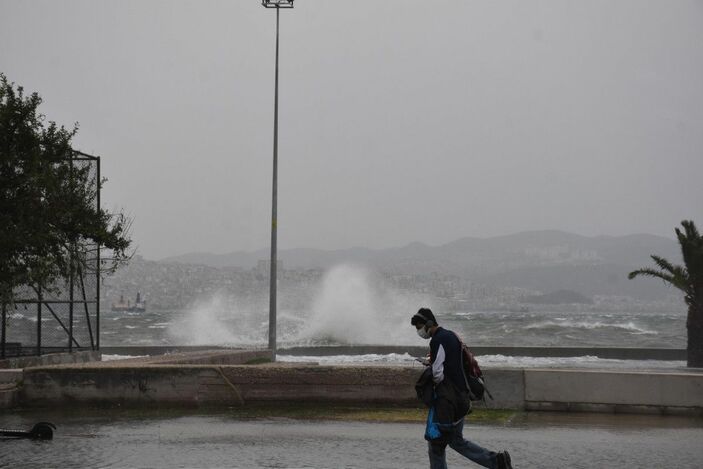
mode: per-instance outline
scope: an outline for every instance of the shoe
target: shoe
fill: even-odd
[[[506,450],[504,450],[504,454],[505,460],[506,469],[513,469],[511,462],[511,458],[509,452]]]
[[[497,454],[497,468],[500,469],[513,469],[511,463],[511,459],[510,455],[508,451],[504,451]]]

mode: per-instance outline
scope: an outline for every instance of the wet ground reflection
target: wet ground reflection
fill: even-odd
[[[38,467],[193,468],[396,468],[411,469],[428,467],[422,423],[382,423],[296,420],[275,418],[243,419],[224,413],[175,414],[171,411],[131,412],[40,412],[32,411],[0,415],[0,427],[24,428],[39,420],[52,419],[58,426],[54,441],[40,442],[17,440],[0,442],[0,468]],[[613,416],[582,414],[529,413],[516,415],[507,422],[468,424],[464,430],[467,437],[491,449],[510,449],[516,468],[651,468],[662,467],[703,468],[703,419],[649,416]],[[467,467],[471,464],[449,451],[449,467]]]

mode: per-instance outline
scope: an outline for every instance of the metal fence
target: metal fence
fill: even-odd
[[[28,286],[17,288],[14,292],[14,303],[2,305],[0,329],[0,358],[36,355],[58,352],[69,352],[79,350],[99,350],[100,308],[99,302],[100,290],[100,248],[96,243],[84,242],[77,248],[77,254],[85,258],[87,268],[48,289],[40,289]],[[75,168],[87,168],[94,195],[95,208],[100,208],[100,158],[75,151],[70,160]]]

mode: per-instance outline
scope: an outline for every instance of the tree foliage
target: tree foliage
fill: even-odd
[[[122,213],[113,214],[99,208],[96,203],[96,192],[103,181],[98,181],[88,165],[76,165],[72,159],[76,153],[70,144],[78,129],[77,124],[69,130],[51,121],[45,122],[45,118],[38,109],[43,99],[37,94],[25,95],[23,88],[8,81],[4,74],[0,74],[0,301],[11,301],[13,289],[19,286],[47,287],[77,271],[87,271],[85,246],[96,244],[112,252],[104,268],[111,269],[130,258],[127,252],[131,242],[129,235],[130,220]]]
[[[703,238],[699,233],[693,221],[685,220],[680,223],[684,229],[674,228],[681,248],[684,265],[675,265],[665,259],[655,255],[650,256],[659,269],[645,268],[639,269],[629,273],[628,277],[632,279],[638,276],[647,276],[661,279],[682,291],[686,302],[689,307],[697,307],[703,305]]]
[[[703,367],[703,238],[698,231],[693,221],[685,220],[681,222],[683,230],[676,227],[675,231],[681,248],[684,265],[675,265],[665,259],[655,255],[650,256],[659,269],[647,268],[635,270],[628,275],[630,279],[640,276],[647,276],[661,279],[681,290],[684,294],[684,298],[688,306],[688,312],[686,324],[688,337],[687,346],[687,363],[689,367]]]

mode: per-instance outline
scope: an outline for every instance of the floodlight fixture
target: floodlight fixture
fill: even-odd
[[[262,0],[262,5],[266,8],[293,8],[293,4],[294,0]]]

